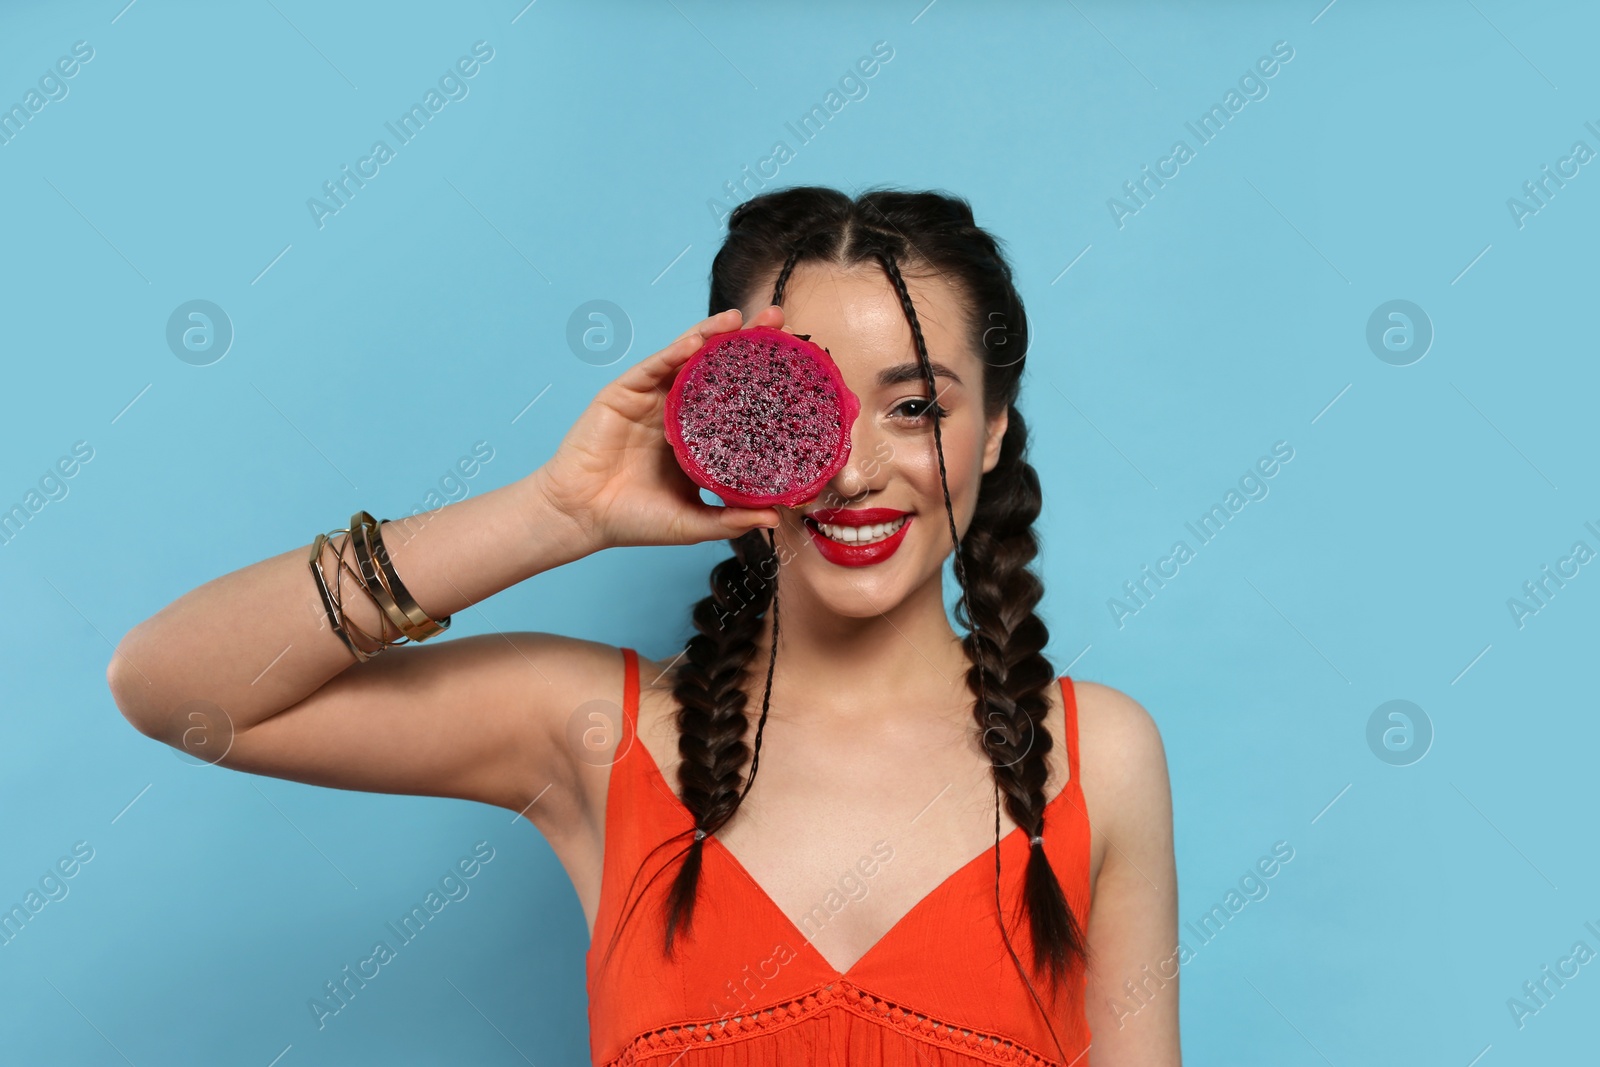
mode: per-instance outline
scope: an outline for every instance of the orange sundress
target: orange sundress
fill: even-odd
[[[670,962],[664,955],[664,902],[688,834],[647,858],[653,848],[695,823],[637,735],[639,669],[636,651],[623,648],[625,675],[622,737],[608,783],[602,885],[592,942],[586,958],[591,1054],[596,1067],[793,1067],[873,1065],[1087,1067],[1091,1036],[1085,1015],[1085,972],[1077,966],[1053,996],[1048,980],[1034,975],[1033,985],[1053,1024],[1055,1037],[1006,950],[995,916],[993,846],[955,871],[923,898],[846,971],[835,970],[713,834],[705,840],[702,873],[690,932],[680,935]],[[1047,804],[1043,846],[1081,928],[1086,926],[1090,903],[1090,831],[1079,781],[1076,701],[1070,677],[1061,676],[1070,780]],[[1026,966],[1032,959],[1032,941],[1020,901],[1029,841],[1019,826],[1001,839],[1001,894],[1013,949]],[[606,959],[629,890],[632,913]]]

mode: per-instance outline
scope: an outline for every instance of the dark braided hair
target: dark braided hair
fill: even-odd
[[[984,362],[984,410],[987,417],[1009,414],[997,465],[983,476],[975,512],[964,538],[957,532],[946,476],[938,405],[930,404],[955,574],[962,591],[955,617],[966,628],[967,684],[975,696],[974,717],[992,764],[995,793],[995,900],[1000,907],[1000,795],[1013,821],[1031,836],[1024,894],[1034,949],[1033,966],[1056,984],[1071,964],[1088,960],[1088,944],[1042,848],[1048,756],[1055,745],[1045,724],[1054,669],[1043,654],[1049,633],[1035,612],[1044,588],[1030,567],[1039,549],[1032,527],[1042,507],[1039,479],[1025,457],[1027,430],[1016,404],[1028,338],[1025,312],[998,240],[977,225],[967,200],[938,193],[877,190],[851,197],[826,187],[796,187],[765,193],[741,203],[728,217],[729,233],[712,264],[710,311],[744,306],[763,280],[776,272],[772,302],[781,304],[785,285],[798,262],[814,261],[842,267],[872,261],[882,265],[905,312],[931,398],[938,395],[921,326],[901,266],[946,277],[965,300],[974,350]],[[680,757],[678,779],[683,803],[696,821],[667,901],[666,952],[670,955],[676,934],[691,927],[705,839],[732,818],[754,781],[769,704],[778,637],[777,550],[772,533],[754,530],[730,541],[734,555],[712,569],[709,594],[693,608],[694,630],[674,675]],[[769,614],[772,622],[766,684],[752,749],[747,743],[745,674]],[[1031,992],[1033,987],[1001,923],[1002,938]]]

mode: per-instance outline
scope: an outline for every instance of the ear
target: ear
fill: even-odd
[[[987,473],[997,465],[1003,438],[1008,428],[1009,416],[1009,406],[996,417],[986,421],[986,436],[982,472]]]

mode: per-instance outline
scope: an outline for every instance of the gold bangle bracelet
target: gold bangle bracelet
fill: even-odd
[[[403,640],[392,643],[421,642],[449,628],[450,620],[448,616],[436,622],[419,607],[401,582],[389,558],[382,539],[382,520],[375,520],[364,511],[352,517],[352,530],[358,531],[355,549],[365,583],[374,600],[378,602]]]
[[[383,520],[376,520],[364,509],[352,516],[349,528],[318,534],[311,549],[309,562],[330,626],[360,663],[395,645],[426,640],[450,627],[450,616],[434,621],[422,610],[400,580],[381,537]],[[380,632],[376,635],[367,632],[344,611],[344,576],[348,571],[353,581],[379,611]],[[331,589],[322,562],[323,549],[332,543],[338,567]],[[385,636],[391,626],[399,636],[392,641]],[[365,648],[355,640],[356,636],[375,647]],[[343,540],[335,542],[331,539],[342,533]],[[347,547],[353,560],[345,557]]]
[[[387,628],[380,607],[379,629],[377,634],[368,633],[343,611],[343,588],[344,576],[348,573],[357,586],[368,598],[375,608],[379,606],[368,590],[359,571],[345,556],[345,548],[350,547],[354,551],[351,530],[337,531],[345,536],[339,544],[336,556],[338,564],[334,592],[336,601],[339,606],[341,622],[347,630],[361,637],[373,646],[369,651],[374,655],[395,643],[385,638]]]
[[[401,610],[382,578],[372,556],[369,536],[370,530],[375,521],[370,514],[363,510],[354,514],[350,521],[350,535],[355,558],[363,586],[402,638],[408,637],[412,626],[411,620]]]
[[[400,611],[410,624],[401,631],[413,641],[424,641],[447,629],[452,621],[449,615],[435,621],[419,606],[401,581],[392,563],[382,537],[383,520],[371,524],[369,549],[372,557],[378,564],[378,576]],[[364,517],[370,519],[369,515],[362,511]]]
[[[319,533],[312,545],[309,563],[331,627],[360,663],[376,655],[376,651],[370,652],[359,647],[346,631],[341,605],[329,589],[321,567],[320,558],[323,548],[329,541],[328,535]]]

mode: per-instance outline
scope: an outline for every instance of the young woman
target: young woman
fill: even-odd
[[[428,619],[441,620],[519,581],[608,547],[730,540],[735,554],[715,567],[686,648],[657,662],[609,645],[542,633],[488,634],[389,648],[403,633],[353,579],[332,611],[301,547],[201,585],[128,633],[107,671],[118,706],[139,731],[238,770],[346,789],[468,798],[523,813],[546,837],[572,879],[588,922],[591,1047],[596,1064],[1090,1064],[1098,1067],[1179,1065],[1176,890],[1169,787],[1162,742],[1148,712],[1114,688],[1058,676],[1046,658],[1033,526],[1042,502],[1017,401],[1028,339],[1024,310],[1001,249],[960,199],[937,194],[799,187],[765,194],[737,207],[712,270],[709,317],[602,389],[545,465],[508,486],[384,528],[390,574]],[[861,404],[849,462],[818,499],[791,510],[708,507],[676,464],[661,430],[664,396],[677,370],[708,336],[754,324],[781,327],[826,345]],[[959,543],[953,567],[962,592],[953,628],[941,589],[942,568]],[[357,538],[340,533],[313,548],[332,585],[337,552]],[[196,735],[196,698],[214,705]]]

